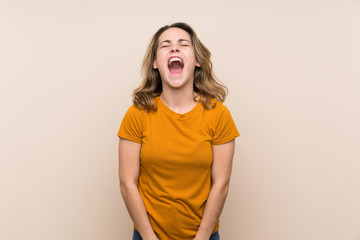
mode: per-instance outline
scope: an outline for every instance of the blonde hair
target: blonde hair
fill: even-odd
[[[142,64],[142,69],[141,69],[143,80],[140,86],[133,91],[133,102],[135,106],[146,111],[157,110],[157,106],[153,98],[161,95],[162,89],[161,77],[158,69],[153,69],[153,63],[156,57],[156,53],[158,48],[158,39],[163,32],[170,28],[180,28],[187,32],[190,36],[194,49],[196,60],[200,65],[200,67],[195,67],[193,91],[203,96],[201,99],[204,108],[209,110],[215,107],[215,104],[212,100],[213,98],[223,102],[225,99],[228,91],[225,85],[222,84],[216,77],[213,71],[213,66],[210,59],[211,58],[211,54],[207,47],[199,40],[194,30],[186,23],[179,22],[169,25],[167,25],[161,28],[154,34],[145,54]]]

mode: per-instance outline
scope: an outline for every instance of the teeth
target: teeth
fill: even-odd
[[[182,60],[180,58],[176,57],[172,58],[171,58],[169,62],[169,64],[175,61],[178,61],[182,63]]]

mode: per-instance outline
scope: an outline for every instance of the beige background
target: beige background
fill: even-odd
[[[132,224],[121,198],[117,174],[117,133],[122,117],[131,103],[131,92],[140,82],[140,64],[150,38],[159,27],[177,21],[185,21],[192,25],[201,39],[212,51],[215,73],[230,88],[230,95],[225,103],[231,111],[241,134],[237,141],[231,189],[221,219],[222,240],[240,239],[249,240],[360,240],[360,110],[360,0],[319,1],[278,1],[274,0],[220,1],[110,1],[90,0],[75,1],[1,0],[0,5],[0,108],[1,112],[0,139],[0,240],[116,240],[131,239]]]

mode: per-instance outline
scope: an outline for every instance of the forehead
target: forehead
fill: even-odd
[[[189,34],[184,30],[179,28],[173,27],[175,28],[170,28],[165,31],[160,35],[159,39],[159,43],[160,43],[165,40],[172,40],[185,39],[191,42],[191,38]]]

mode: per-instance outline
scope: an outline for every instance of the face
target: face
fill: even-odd
[[[169,28],[161,34],[158,40],[158,48],[156,54],[156,58],[153,63],[153,68],[158,69],[162,80],[163,87],[179,88],[187,86],[192,89],[193,84],[195,67],[199,67],[200,66],[196,61],[193,45],[192,44],[190,35],[185,31],[179,28]]]

